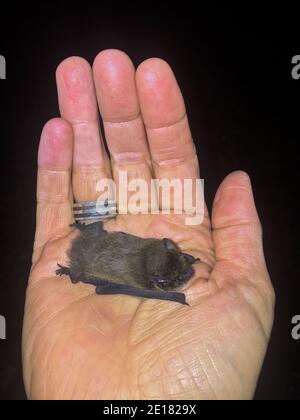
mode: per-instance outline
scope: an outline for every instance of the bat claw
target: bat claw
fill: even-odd
[[[59,268],[55,271],[56,275],[62,276],[63,275],[70,275],[70,269],[67,267],[63,266],[58,263],[57,262],[58,267],[61,267]]]
[[[75,222],[71,224],[70,223],[70,227],[76,228],[80,230],[83,230],[86,226],[86,224],[85,223],[81,223],[77,221],[78,222]]]
[[[190,264],[194,264],[194,263],[202,261],[199,259],[201,258],[196,258],[191,255],[186,253],[182,253],[182,254],[188,263],[189,262]]]

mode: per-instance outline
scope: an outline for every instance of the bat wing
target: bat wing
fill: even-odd
[[[89,276],[85,276],[81,275],[79,281],[90,284],[96,286],[96,294],[105,295],[120,294],[146,298],[151,299],[155,299],[172,301],[187,305],[186,299],[184,293],[168,291],[152,290],[134,286],[123,284],[117,283],[104,279],[96,277]]]
[[[69,275],[73,283],[81,282],[89,284],[96,286],[96,294],[103,295],[107,295],[120,294],[153,299],[172,301],[183,304],[189,305],[186,301],[185,295],[184,293],[168,291],[153,290],[136,287],[124,284],[115,283],[101,278],[96,277],[88,276],[82,274],[76,277],[71,273],[69,268],[58,264],[60,268],[56,270],[56,275]]]
[[[145,289],[128,285],[121,284],[115,283],[108,281],[102,280],[101,284],[97,285],[96,289],[96,293],[100,295],[120,294],[153,299],[165,300],[177,302],[183,304],[188,305],[186,301],[184,293],[165,291],[153,290]]]

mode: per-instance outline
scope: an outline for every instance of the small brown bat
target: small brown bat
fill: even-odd
[[[121,232],[106,232],[101,221],[87,225],[76,223],[72,225],[80,230],[80,234],[74,240],[68,253],[70,264],[69,268],[58,264],[57,275],[69,275],[73,283],[81,282],[96,285],[96,294],[122,294],[154,299],[169,300],[186,304],[185,294],[173,291],[187,282],[194,274],[193,264],[199,260],[188,254],[182,253],[176,244],[169,239],[142,238]]]

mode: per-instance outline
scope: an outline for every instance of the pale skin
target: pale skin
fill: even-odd
[[[136,70],[127,54],[115,49],[100,52],[91,67],[83,58],[71,57],[63,61],[57,69],[57,85],[61,118],[51,119],[42,130],[38,159],[37,222],[32,265],[27,293],[23,334],[23,362],[25,387],[29,399],[249,399],[253,397],[272,329],[275,297],[265,262],[262,244],[262,232],[248,175],[241,171],[233,172],[223,180],[216,194],[210,218],[207,212],[203,225],[186,226],[181,215],[122,215],[105,223],[107,230],[119,230],[145,237],[171,238],[186,252],[200,258],[202,263],[195,265],[196,274],[184,291],[190,307],[170,302],[117,295],[111,296],[96,296],[93,286],[80,283],[73,285],[67,276],[55,277],[57,262],[68,264],[66,252],[76,232],[68,226],[72,221],[71,201],[95,200],[99,194],[95,188],[97,179],[111,177],[117,180],[119,170],[126,170],[130,177],[142,177],[147,180],[166,177],[195,178],[200,176],[198,163],[182,96],[172,71],[166,62],[156,58],[145,60]],[[99,110],[103,122],[109,155],[105,151],[99,127]]]

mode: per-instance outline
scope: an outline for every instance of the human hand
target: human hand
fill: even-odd
[[[127,171],[129,177],[152,178],[199,178],[199,168],[182,97],[171,69],[164,61],[157,59],[146,60],[135,70],[129,58],[121,51],[107,50],[97,55],[92,70],[86,61],[77,57],[66,59],[57,69],[57,82],[61,117],[48,122],[42,132],[38,158],[37,221],[32,267],[27,293],[23,334],[23,363],[26,392],[30,399],[230,399],[249,398],[253,396],[270,335],[273,319],[274,294],[264,260],[261,228],[253,198],[249,177],[244,172],[235,172],[226,177],[217,191],[210,220],[207,211],[202,225],[185,226],[183,215],[122,215],[105,223],[105,229],[123,231],[145,237],[170,237],[185,251],[201,259],[202,263],[195,265],[196,274],[184,290],[190,307],[171,302],[143,299],[119,295],[97,296],[93,286],[80,283],[74,286],[67,277],[55,277],[57,262],[64,262],[70,242],[76,233],[69,226],[72,221],[71,201],[97,200],[96,184],[99,179],[112,177],[116,180],[121,169]],[[97,100],[103,122],[110,158],[106,153],[99,130]]]

